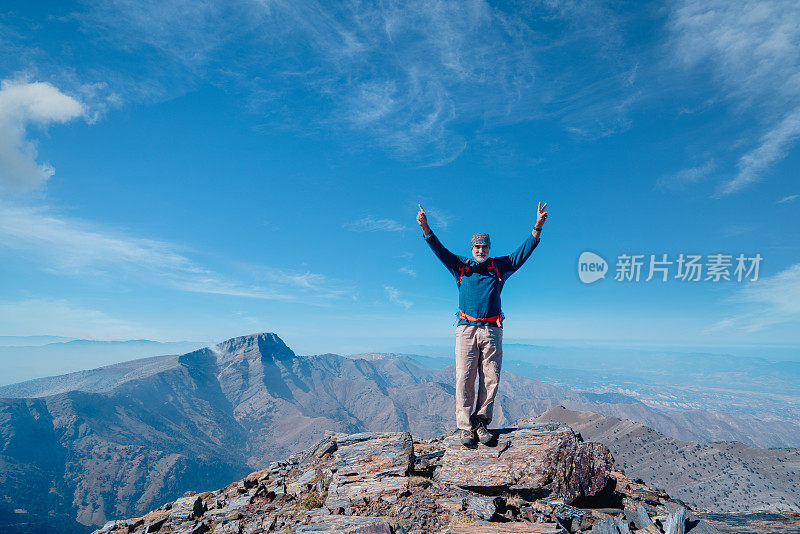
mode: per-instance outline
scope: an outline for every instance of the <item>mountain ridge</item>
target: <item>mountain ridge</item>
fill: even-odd
[[[86,383],[97,391],[67,391],[41,398],[0,399],[0,521],[16,519],[15,509],[24,509],[44,525],[57,521],[63,531],[85,532],[85,526],[102,524],[110,518],[136,515],[189,489],[215,488],[273,460],[309,446],[325,429],[344,433],[405,430],[422,437],[440,435],[452,426],[453,369],[426,369],[404,355],[367,361],[330,354],[310,357],[296,355],[275,333],[235,337],[218,345],[177,356],[145,359],[138,374],[134,365],[109,366],[110,379]],[[504,375],[497,401],[495,424],[503,426],[530,414],[541,413],[563,402],[600,407],[578,393],[509,373]],[[113,387],[99,388],[117,380]]]

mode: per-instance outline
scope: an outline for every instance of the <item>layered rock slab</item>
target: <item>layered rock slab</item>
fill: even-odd
[[[482,521],[478,521],[473,523],[463,523],[455,525],[447,530],[452,534],[558,534],[567,534],[567,531],[553,523],[493,523]]]
[[[377,498],[395,499],[397,495],[408,489],[408,472],[412,465],[413,443],[411,434],[406,432],[395,433],[363,433],[336,437],[336,451],[334,455],[334,467],[336,471],[329,486],[325,507],[332,510],[347,506],[364,504]]]
[[[513,490],[523,492],[542,492],[562,499],[568,504],[583,496],[593,496],[605,487],[613,467],[613,458],[608,448],[599,443],[585,443],[567,425],[560,423],[544,423],[521,419],[518,423],[518,428],[495,431],[496,445],[470,448],[461,445],[457,435],[444,440],[445,450],[441,466],[436,473],[436,479],[440,482],[490,492]]]

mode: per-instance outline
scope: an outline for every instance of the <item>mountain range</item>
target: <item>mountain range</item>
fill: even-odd
[[[84,532],[113,518],[135,516],[177,497],[189,488],[198,491],[220,487],[274,460],[307,447],[329,430],[348,433],[367,431],[408,431],[418,436],[433,437],[451,430],[454,404],[453,368],[432,369],[406,356],[348,358],[338,355],[298,356],[273,333],[240,337],[179,356],[154,357],[0,388],[0,432],[0,530],[26,532],[49,531]],[[623,403],[629,399],[574,391],[505,372],[498,397],[494,426],[503,426],[529,414],[540,414],[560,405],[608,414],[628,412],[657,419],[657,412],[640,403]],[[747,506],[768,507],[781,500],[765,495],[747,502]],[[678,422],[675,427],[687,431],[689,424]]]

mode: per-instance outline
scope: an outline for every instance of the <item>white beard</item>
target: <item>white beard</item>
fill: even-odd
[[[480,264],[484,263],[488,258],[488,254],[483,256],[479,255],[473,253],[473,257],[476,262]]]

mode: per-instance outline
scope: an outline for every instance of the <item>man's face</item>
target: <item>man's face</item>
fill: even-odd
[[[479,263],[483,263],[488,258],[489,250],[489,246],[484,244],[477,244],[472,246],[472,251],[475,261]]]

